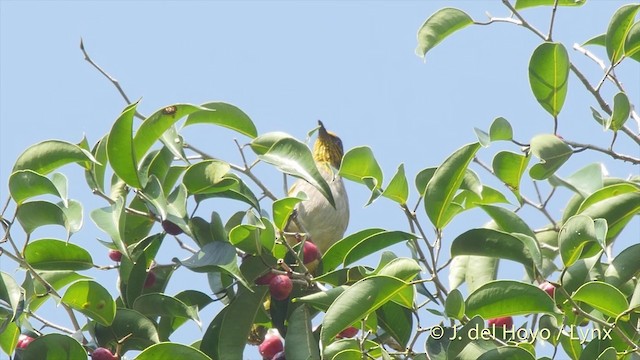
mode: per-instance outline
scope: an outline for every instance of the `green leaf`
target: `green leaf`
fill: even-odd
[[[99,324],[107,326],[112,323],[116,314],[116,306],[108,290],[98,283],[91,280],[79,280],[69,286],[63,296],[61,301],[70,307],[97,321]]]
[[[139,162],[144,156],[155,142],[159,140],[165,132],[171,128],[178,120],[187,115],[195,113],[202,113],[211,112],[210,110],[199,106],[188,104],[174,104],[158,110],[144,120],[138,129],[133,139],[133,153],[135,156],[135,161]]]
[[[118,198],[111,206],[93,210],[90,215],[96,226],[109,235],[119,251],[124,254],[128,254],[127,244],[124,242],[125,236],[124,237],[125,220],[126,218],[124,210],[124,198]]]
[[[328,250],[324,252],[322,259],[323,267],[325,272],[331,271],[338,267],[343,261],[347,254],[358,244],[368,238],[377,234],[384,233],[387,231],[379,228],[368,228],[370,229],[365,229],[350,235],[333,244]]]
[[[67,335],[52,333],[38,337],[32,342],[29,345],[22,354],[21,359],[26,360],[47,360],[70,359],[85,359],[87,355],[86,351],[78,341]]]
[[[193,347],[177,343],[166,342],[153,345],[147,348],[134,358],[137,360],[169,360],[182,359],[205,360],[210,360],[212,359],[199,350]]]
[[[150,293],[139,296],[133,303],[133,309],[151,318],[158,316],[177,317],[190,319],[200,326],[201,326],[197,308],[188,305],[174,297],[159,293]]]
[[[333,287],[325,291],[318,292],[314,293],[294,299],[293,301],[307,304],[316,308],[321,311],[326,311],[336,299],[336,298],[351,286],[342,285],[340,286]]]
[[[530,157],[528,156],[506,151],[500,151],[494,156],[492,166],[496,177],[505,183],[510,190],[515,194],[517,198],[520,198],[520,184],[523,174],[529,163]]]
[[[613,260],[607,268],[605,272],[605,282],[614,286],[615,287],[619,287],[634,277],[640,270],[640,250],[640,244],[634,244],[621,251]]]
[[[549,180],[553,186],[564,186],[579,194],[585,198],[594,192],[602,188],[604,183],[604,172],[603,165],[599,163],[595,163],[586,166],[565,179],[560,178],[554,175]]]
[[[631,110],[631,106],[629,100],[627,96],[624,92],[618,92],[614,97],[613,115],[612,114],[609,128],[614,131],[620,130],[629,117]]]
[[[634,19],[637,12],[640,8],[640,4],[627,4],[619,8],[612,17],[607,30],[605,43],[608,57],[612,64],[615,64],[620,61],[625,54],[625,42],[628,34],[633,24]]]
[[[451,289],[456,288],[466,282],[468,290],[471,292],[490,281],[495,280],[497,276],[498,265],[499,263],[498,258],[485,256],[462,255],[453,257],[450,267],[449,282]]]
[[[524,349],[524,348],[512,345],[507,345],[492,349],[486,352],[476,359],[481,360],[498,360],[502,359],[519,360],[534,360],[536,359],[531,353]]]
[[[276,228],[280,230],[284,230],[289,220],[290,216],[298,203],[306,199],[298,197],[284,197],[286,198],[279,199],[273,202],[272,206],[273,220]]]
[[[351,248],[345,256],[342,263],[346,266],[380,250],[402,241],[416,239],[417,235],[400,231],[389,231],[376,234],[368,237],[364,239]],[[327,254],[331,248],[323,255],[323,260],[327,255]],[[332,256],[336,255],[328,255]]]
[[[76,145],[67,142],[56,140],[48,140],[29,147],[19,156],[11,172],[13,173],[19,170],[31,170],[42,175],[45,175],[60,167],[69,163],[75,162],[80,163],[97,162],[97,160],[87,151]]]
[[[597,241],[594,222],[590,217],[583,215],[575,215],[569,219],[561,228],[558,237],[560,249],[560,254],[563,262],[566,267],[570,266],[578,259],[590,257],[602,250]]]
[[[428,182],[425,193],[425,207],[427,215],[436,228],[441,229],[448,223],[459,210],[452,202],[456,192],[459,188],[465,176],[467,167],[480,147],[480,143],[472,143],[464,146],[456,151],[445,160],[438,168],[435,172],[432,179]]]
[[[489,132],[489,136],[491,141],[496,141],[503,140],[508,141],[512,140],[513,136],[513,132],[512,128],[510,124],[506,119],[502,117],[497,117],[491,124]]]
[[[320,354],[318,346],[318,342],[315,338],[313,333],[311,319],[311,314],[306,306],[298,306],[291,314],[288,320],[288,326],[285,341],[287,345],[285,349],[285,356],[291,359],[303,359],[320,360]]]
[[[608,225],[607,242],[610,243],[622,230],[636,214],[640,213],[640,189],[632,185],[625,183],[608,186],[595,192],[590,196],[584,200],[577,212],[579,214],[587,215],[593,219],[602,218],[606,220]]]
[[[462,320],[464,316],[465,312],[465,304],[464,299],[461,293],[458,289],[453,289],[449,294],[446,299],[445,306],[445,314],[450,317],[455,319]]]
[[[75,272],[69,271],[43,271],[38,274],[54,289],[58,291],[65,286],[75,281],[82,279],[89,279],[89,277],[81,275]],[[41,296],[48,291],[40,282],[29,277],[25,281],[25,300],[29,305],[30,311],[36,311],[44,302],[51,297]]]
[[[12,316],[8,319],[13,320],[13,319],[17,313],[22,297],[22,288],[18,284],[9,274],[4,272],[0,272],[0,299],[6,304],[10,305],[12,312]]]
[[[252,138],[257,138],[257,131],[254,124],[247,114],[234,105],[222,102],[211,102],[200,105],[200,106],[213,111],[201,111],[190,114],[184,125],[184,127],[195,124],[209,124],[222,126]]]
[[[361,344],[358,339],[340,339],[328,345],[323,352],[323,358],[331,360],[361,360],[363,355],[361,349],[365,350],[367,355],[375,359],[381,359],[382,357],[382,352],[379,344],[370,340],[366,340]]]
[[[23,203],[18,207],[16,215],[18,220],[27,234],[31,234],[39,227],[47,225],[59,225],[65,227],[67,226],[67,219],[63,210],[57,205],[47,201],[41,201],[37,200]]]
[[[153,322],[143,315],[131,309],[118,308],[114,319],[110,326],[105,326],[98,323],[95,327],[96,340],[102,345],[115,347],[116,342],[122,342],[122,354],[130,350],[143,350],[152,345],[160,342],[156,328]]]
[[[542,6],[554,6],[556,0],[516,0],[515,4],[515,8],[518,10],[527,8],[531,7]],[[558,0],[557,3],[558,6],[582,6],[587,0]]]
[[[524,234],[532,238],[536,237],[535,233],[531,229],[524,220],[521,219],[516,213],[505,208],[491,205],[481,205],[480,207],[492,218],[502,231],[509,233],[517,233]]]
[[[564,46],[560,43],[555,43],[545,42],[536,48],[533,53],[529,63],[529,80],[534,96],[543,108],[555,118],[557,117],[561,110],[565,100],[567,91],[569,68],[569,59],[568,54]]]
[[[237,264],[236,248],[228,242],[220,241],[214,241],[203,246],[198,252],[188,259],[182,261],[175,259],[173,260],[196,272],[201,272],[222,271],[234,277],[242,284],[249,289],[251,287],[244,278]]]
[[[336,206],[329,186],[317,168],[312,155],[309,149],[304,143],[292,138],[283,138],[272,145],[270,149],[264,154],[257,156],[262,160],[277,167],[281,171],[285,173],[305,180],[319,190],[325,197],[332,206]]]
[[[250,142],[250,146],[254,152],[258,155],[263,155],[277,142],[283,139],[296,139],[289,134],[282,132],[268,132],[257,137]]]
[[[98,162],[91,162],[89,168],[85,170],[85,178],[90,189],[97,189],[105,193],[105,174],[108,161],[106,149],[106,146],[108,134],[96,143],[92,151],[92,154]]]
[[[571,156],[573,152],[571,148],[563,141],[555,135],[547,134],[542,134],[534,137],[531,141],[531,152],[540,159],[540,163],[533,165],[529,172],[530,176],[536,180],[543,180],[549,177],[557,171]]]
[[[233,173],[227,173],[225,176],[223,181],[214,187],[207,189],[207,193],[195,196],[196,201],[200,202],[206,199],[213,198],[226,198],[244,202],[249,205],[258,210],[260,210],[260,203],[256,196],[240,177]]]
[[[22,204],[27,199],[41,195],[48,194],[54,195],[63,198],[54,183],[45,176],[41,175],[34,171],[30,170],[20,170],[11,174],[8,185],[11,196],[18,205]]]
[[[193,290],[185,290],[175,295],[174,298],[189,307],[194,309],[196,313],[201,310],[214,301],[211,297],[199,291]],[[168,339],[169,335],[171,334],[188,320],[188,318],[177,316],[163,316],[160,320],[158,327],[161,339]],[[200,327],[199,322],[198,325]]]
[[[413,326],[413,316],[412,311],[393,302],[388,302],[380,307],[376,312],[378,323],[383,330],[384,330],[404,348],[409,342],[411,338]]]
[[[532,269],[535,265],[540,266],[541,262],[541,256],[540,251],[535,240],[527,235],[517,234],[512,234],[496,230],[484,228],[478,228],[469,230],[454,239],[451,248],[451,256],[469,255],[493,257],[511,260],[518,262],[524,265],[526,269]]]
[[[471,359],[475,360],[483,354],[492,349],[498,347],[490,341],[486,340],[481,337],[475,336],[474,329],[484,329],[484,320],[477,316],[473,318],[462,327],[457,330],[458,338],[453,340],[449,338],[441,343],[442,345],[449,341],[446,354],[449,359],[471,360]],[[432,337],[434,333],[432,329]]]
[[[522,315],[534,313],[542,313],[555,314],[555,303],[547,293],[533,285],[511,280],[498,280],[488,283],[482,286],[469,295],[466,302],[466,312],[467,316],[471,317],[479,315],[486,319],[508,316]]]
[[[226,176],[230,170],[230,165],[224,161],[216,160],[204,160],[191,166],[184,172],[183,183],[190,194],[203,194],[223,191],[231,187],[236,182],[235,179],[231,179]]]
[[[415,182],[416,188],[420,196],[424,197],[427,185],[432,178],[434,174],[438,167],[431,167],[422,170],[416,175]]]
[[[374,311],[390,300],[409,286],[403,281],[396,278],[385,276],[372,276],[359,281],[339,295],[329,308],[323,320],[320,335],[321,342],[324,348],[334,339],[337,334],[358,320],[363,318],[368,314]]]
[[[369,204],[380,195],[379,190],[383,182],[383,173],[371,149],[366,146],[351,148],[343,157],[339,174],[342,177],[358,183],[366,185],[372,192],[371,196],[367,204]]]
[[[15,351],[16,347],[19,337],[20,333],[20,329],[15,322],[11,322],[7,321],[6,327],[3,327],[3,331],[0,332],[0,347],[7,355],[11,355]]]
[[[406,177],[404,168],[404,164],[400,164],[395,174],[386,189],[383,190],[382,196],[386,197],[402,205],[406,203],[408,196],[409,189],[408,188],[408,182]]]
[[[583,43],[583,46],[592,45],[606,46],[606,34],[601,34],[595,36]]]
[[[573,301],[580,301],[585,303],[607,316],[617,317],[628,309],[629,304],[625,296],[618,289],[611,285],[600,281],[593,281],[582,285],[572,296]]]
[[[632,58],[640,63],[640,22],[636,22],[629,30],[625,42],[624,48],[625,56]]]
[[[424,58],[427,52],[434,47],[452,33],[465,27],[473,23],[473,19],[466,13],[456,8],[443,8],[431,15],[423,24],[418,31],[417,37],[418,43],[416,50],[417,55]]]
[[[135,152],[133,138],[133,122],[136,111],[137,102],[126,107],[115,122],[108,136],[107,145],[107,152],[110,164],[116,175],[127,184],[135,188],[142,188],[143,186],[138,173],[138,157]]]
[[[411,281],[423,270],[420,266],[415,260],[408,258],[395,258],[387,263],[375,272],[378,275],[383,275],[397,278],[406,281]]]
[[[25,260],[35,269],[42,270],[86,270],[93,267],[93,262],[91,256],[87,250],[77,245],[60,240],[52,239],[42,239],[28,243],[24,253]]]

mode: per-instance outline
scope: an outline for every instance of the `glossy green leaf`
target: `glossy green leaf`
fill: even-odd
[[[358,244],[368,238],[377,234],[383,233],[387,232],[383,229],[377,228],[368,228],[370,229],[365,229],[350,235],[333,244],[328,250],[324,252],[322,259],[324,270],[326,272],[333,270],[343,263],[343,261],[347,254]]]
[[[635,22],[629,30],[625,41],[624,48],[625,56],[632,58],[640,63],[640,22]]]
[[[442,163],[435,172],[432,179],[428,182],[425,193],[425,209],[428,216],[431,221],[438,229],[442,229],[453,217],[459,210],[451,203],[464,178],[467,167],[480,147],[480,143],[472,143],[464,146],[457,150]]]
[[[624,183],[615,185],[608,186],[594,193],[583,201],[577,213],[589,216],[593,219],[602,218],[606,220],[608,225],[607,242],[609,243],[615,238],[636,214],[640,213],[640,190]]]
[[[107,326],[112,323],[116,313],[116,306],[108,290],[98,283],[91,280],[79,280],[69,286],[63,296],[61,301],[70,307],[80,312],[96,321],[100,324]]]
[[[250,146],[254,152],[258,155],[263,155],[277,142],[283,139],[296,139],[288,133],[280,132],[268,132],[257,137],[250,142]]]
[[[371,198],[368,202],[369,205],[379,194],[379,190],[383,182],[383,173],[371,149],[366,146],[351,148],[344,155],[339,172],[340,176],[346,179],[366,185],[372,192]]]
[[[516,213],[505,208],[491,205],[482,205],[481,207],[493,220],[501,230],[511,234],[516,233],[524,234],[532,238],[536,237],[535,233],[531,229],[524,220],[517,215]]]
[[[232,276],[242,283],[245,287],[250,288],[250,286],[244,278],[240,271],[237,263],[236,248],[228,242],[220,241],[215,241],[204,246],[195,254],[191,257],[185,260],[173,259],[195,272],[200,272],[223,271]]]
[[[528,269],[533,269],[533,266],[541,264],[541,258],[540,251],[535,240],[529,236],[514,234],[486,228],[479,228],[469,230],[455,238],[451,246],[451,256],[469,255],[493,257],[511,260],[521,263]]]
[[[325,348],[335,337],[341,331],[356,321],[363,318],[369,313],[373,312],[385,303],[389,301],[396,295],[408,287],[408,284],[403,281],[396,278],[385,276],[372,276],[359,281],[339,295],[329,308],[323,320],[320,335],[321,342]]]
[[[47,360],[70,359],[85,359],[87,355],[86,351],[80,343],[70,336],[61,334],[53,333],[38,337],[32,342],[29,345],[22,354],[21,359],[24,360]]]
[[[133,134],[133,122],[136,111],[137,102],[126,107],[115,122],[109,134],[107,142],[107,152],[110,164],[116,175],[127,184],[135,188],[142,188],[143,186],[138,173],[138,165],[137,156],[134,149]]]
[[[560,343],[562,346],[562,348],[570,359],[574,360],[578,360],[583,352],[583,349],[579,338],[575,336],[571,336],[562,332],[560,335]]]
[[[527,8],[531,7],[542,6],[554,6],[556,0],[516,0],[515,4],[515,8],[518,10]],[[582,6],[587,0],[558,0],[557,3],[558,6]]]
[[[258,198],[240,177],[233,173],[227,173],[225,176],[223,181],[214,187],[208,189],[207,193],[195,196],[196,201],[200,202],[206,199],[213,198],[224,198],[231,199],[243,202],[260,211],[260,204]]]
[[[306,306],[298,306],[291,314],[288,320],[288,326],[285,341],[287,345],[285,348],[285,356],[292,359],[301,359],[320,360],[320,354],[317,341],[314,336],[312,328],[311,315]]]
[[[189,308],[194,309],[196,316],[198,316],[198,312],[214,301],[211,297],[199,291],[193,290],[185,290],[175,295],[174,298],[178,300]],[[167,339],[175,330],[188,321],[188,318],[180,316],[174,316],[168,315],[166,316],[162,316],[159,322],[158,327],[161,339]]]
[[[22,289],[14,279],[9,274],[4,272],[0,272],[0,299],[4,303],[9,305],[12,311],[12,315],[10,318],[12,321],[17,312],[22,296]]]
[[[631,112],[631,106],[629,100],[627,96],[624,92],[618,92],[614,97],[613,113],[612,114],[609,128],[614,131],[620,130],[629,117]]]
[[[197,310],[197,308],[189,306],[178,299],[164,294],[156,293],[151,293],[147,294],[143,294],[134,301],[132,309],[150,317],[161,316],[178,317],[191,319],[200,326],[200,322]]]
[[[520,197],[520,184],[523,174],[529,163],[530,157],[528,156],[506,151],[500,151],[493,157],[492,167],[496,177],[505,183],[510,190],[518,197]]]
[[[38,273],[53,289],[58,290],[71,283],[81,279],[89,279],[89,277],[81,275],[72,271],[44,271]],[[25,299],[29,304],[30,311],[36,311],[44,302],[51,297],[41,296],[48,291],[39,281],[28,277],[25,281]]]
[[[297,298],[296,297],[293,301],[307,304],[321,311],[326,311],[336,299],[342,293],[350,287],[346,285],[342,285],[340,286],[333,287],[325,291],[318,292]]]
[[[312,185],[322,193],[332,206],[336,206],[329,186],[317,168],[312,155],[309,149],[304,143],[292,138],[283,138],[272,145],[270,149],[262,155],[258,156],[261,160],[275,166],[281,171],[285,173],[305,180]]]
[[[427,359],[434,360],[447,360],[447,350],[449,346],[451,338],[455,338],[455,334],[456,328],[436,326],[431,328],[432,332],[425,342],[425,350],[428,357]],[[479,322],[478,326],[482,326],[482,319],[478,318]],[[435,332],[432,331],[436,328]]]
[[[26,233],[32,233],[39,227],[47,225],[59,225],[65,227],[67,226],[67,219],[63,210],[57,205],[47,201],[34,200],[34,201],[26,202],[20,205],[17,210],[16,216]]]
[[[561,228],[558,237],[561,257],[565,266],[569,266],[579,259],[592,256],[603,249],[598,244],[593,218],[583,215],[577,215],[570,218]]]
[[[464,299],[461,293],[458,289],[453,289],[449,294],[446,299],[445,306],[445,314],[449,317],[460,320],[463,319],[465,312],[465,304]]]
[[[91,163],[88,169],[85,169],[85,178],[90,189],[97,189],[105,193],[105,174],[108,162],[106,147],[108,135],[107,134],[97,142],[91,152],[97,161]]]
[[[45,175],[62,166],[73,162],[82,163],[97,162],[93,155],[87,151],[76,145],[67,142],[56,140],[47,140],[30,147],[21,154],[16,161],[11,172],[13,173],[19,170],[31,170],[42,175]]]
[[[606,39],[605,43],[608,57],[612,64],[615,64],[622,59],[625,54],[625,42],[628,34],[633,24],[637,12],[640,8],[640,4],[628,4],[620,7],[611,18],[606,34]]]
[[[478,316],[474,317],[461,328],[457,329],[458,339],[447,339],[449,342],[447,349],[447,358],[451,358],[463,360],[475,360],[488,351],[497,347],[497,345],[490,341],[477,336],[474,333],[475,329],[480,330],[484,328],[484,320]],[[435,335],[433,329],[431,335]],[[441,344],[446,343],[446,341],[441,342]]]
[[[6,326],[3,326],[3,331],[0,332],[0,349],[9,356],[15,351],[18,340],[19,340],[20,330],[15,322],[9,322],[8,320]]]
[[[229,239],[230,243],[239,249],[249,254],[258,254],[261,246],[260,229],[258,225],[241,224],[233,228],[229,233]]]
[[[416,50],[417,55],[424,58],[427,52],[454,32],[463,28],[473,23],[473,19],[466,13],[456,8],[444,8],[437,11],[424,22],[418,31],[417,37],[418,43]]]
[[[367,351],[367,355],[372,357],[375,359],[380,359],[382,355],[379,344],[373,341],[365,339],[363,344],[360,344],[359,339],[340,339],[328,345],[323,352],[323,359],[332,360],[362,360],[362,348]]]
[[[34,269],[43,270],[85,270],[93,267],[93,261],[88,251],[77,245],[60,240],[52,239],[40,239],[42,240],[33,241],[28,244],[24,252],[25,259]]]
[[[465,211],[483,205],[499,203],[509,203],[505,196],[498,191],[488,186],[482,186],[482,191],[480,195],[468,190],[462,190],[454,197],[453,202],[460,207],[461,211]]]
[[[605,272],[605,282],[614,286],[614,287],[618,287],[627,282],[640,272],[640,252],[640,244],[633,244],[620,252],[613,260],[607,268]]]
[[[63,198],[58,189],[50,179],[31,170],[22,170],[12,173],[9,179],[9,191],[14,201],[19,205],[23,203],[27,199],[41,195],[48,194],[54,195]]]
[[[606,46],[606,34],[601,34],[595,36],[583,43],[583,46],[592,45]]]
[[[518,360],[535,360],[536,358],[529,352],[523,348],[516,346],[511,345],[507,345],[492,349],[486,352],[476,359],[481,360],[499,360],[503,359]]]
[[[379,326],[389,334],[396,341],[402,346],[405,347],[411,339],[413,327],[413,316],[412,311],[393,302],[389,302],[382,305],[376,312]]]
[[[585,198],[594,192],[602,188],[604,184],[604,168],[602,164],[598,163],[594,163],[586,166],[583,168],[577,171],[565,179],[560,178],[554,175],[549,180],[552,185],[557,186],[564,186],[579,194]]]
[[[105,326],[98,323],[95,327],[95,333],[98,343],[105,345],[111,344],[113,347],[118,342],[122,342],[122,353],[131,350],[143,350],[152,345],[160,342],[156,328],[153,322],[143,315],[131,309],[118,308],[114,319],[110,326]]]
[[[415,182],[416,188],[420,196],[424,196],[428,182],[431,180],[434,174],[438,167],[429,167],[431,168],[426,168],[422,170],[416,175]]]
[[[284,230],[288,222],[291,215],[297,204],[305,199],[298,197],[284,197],[286,198],[279,199],[273,202],[272,206],[273,218],[274,223],[277,229]]]
[[[603,282],[593,281],[582,285],[572,296],[573,301],[580,301],[585,303],[607,316],[616,317],[628,310],[629,304],[625,296],[618,289],[611,285]]]
[[[255,126],[249,116],[240,109],[234,105],[222,102],[213,102],[203,104],[200,106],[213,111],[201,111],[190,114],[187,119],[184,125],[184,127],[195,124],[207,124],[218,125],[235,131],[251,138],[257,138],[257,131]]]
[[[195,113],[207,113],[212,111],[199,106],[188,104],[173,104],[165,107],[156,111],[144,120],[138,129],[133,139],[133,152],[136,162],[140,161],[155,142],[159,140],[165,132],[171,128],[175,123],[183,117]]]
[[[503,140],[508,141],[512,140],[513,136],[513,130],[511,125],[506,119],[502,117],[497,117],[492,123],[489,130],[489,136],[491,141],[498,141]]]
[[[406,203],[408,196],[409,191],[407,178],[406,177],[404,168],[404,164],[400,164],[395,174],[386,188],[383,192],[382,196],[386,197],[402,205]]]
[[[411,281],[423,270],[420,266],[415,260],[408,258],[395,258],[390,261],[376,271],[376,275],[384,275],[394,277],[406,281]]]
[[[367,256],[392,245],[407,240],[416,239],[417,235],[400,231],[389,231],[376,234],[365,238],[350,249],[343,259],[343,264],[347,266]],[[332,252],[332,256],[336,256],[337,252]],[[324,259],[331,248],[325,253]]]
[[[450,267],[449,278],[449,284],[452,289],[456,288],[466,282],[469,291],[473,291],[479,287],[491,281],[496,279],[499,261],[498,258],[485,256],[462,255],[453,257]]]
[[[536,180],[543,180],[549,177],[565,163],[572,155],[572,149],[563,141],[555,135],[547,134],[542,134],[534,137],[531,141],[531,153],[540,159],[540,163],[533,165],[529,172],[530,176]]]
[[[216,160],[205,160],[190,166],[184,173],[183,182],[190,194],[203,194],[221,191],[228,189],[235,183],[235,180],[225,177],[230,170],[230,165],[224,161]]]
[[[193,347],[177,343],[166,342],[153,345],[147,348],[135,357],[136,360],[169,360],[182,359],[205,360],[210,360],[212,359],[199,350]]]
[[[90,215],[96,226],[109,235],[119,251],[124,254],[128,254],[127,245],[124,241],[125,238],[124,233],[125,224],[124,201],[122,198],[118,198],[111,206],[93,210]]]
[[[531,88],[535,97],[542,107],[555,118],[560,113],[566,97],[568,81],[569,65],[570,64],[568,54],[564,46],[560,43],[555,43],[545,42],[536,48],[531,57],[529,64],[529,80]]]
[[[553,300],[546,292],[533,285],[511,280],[497,280],[489,283],[482,286],[469,295],[466,301],[466,312],[467,316],[471,317],[479,315],[486,319],[508,316],[522,315],[534,313],[542,313],[555,314],[555,304]]]

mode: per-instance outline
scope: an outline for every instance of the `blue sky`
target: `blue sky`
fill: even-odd
[[[78,45],[81,37],[93,59],[118,80],[131,99],[142,99],[139,109],[144,115],[172,103],[222,101],[237,105],[252,118],[260,133],[279,130],[303,139],[319,120],[341,136],[347,149],[364,144],[372,147],[388,181],[400,163],[404,163],[411,185],[418,170],[439,164],[446,156],[464,144],[475,141],[473,127],[487,129],[495,117],[504,116],[514,125],[516,139],[526,142],[535,134],[553,132],[552,120],[533,98],[527,80],[528,59],[540,40],[526,30],[507,24],[469,27],[447,39],[422,60],[414,54],[417,28],[436,10],[449,5],[463,9],[477,20],[486,21],[486,12],[502,17],[510,15],[499,1],[237,1],[154,2],[150,1],[0,1],[0,193],[3,204],[7,195],[7,181],[15,158],[31,144],[53,138],[76,142],[85,134],[92,144],[104,135],[125,105],[115,88],[84,60]],[[592,1],[580,8],[559,8],[554,38],[565,43],[575,64],[595,83],[603,75],[597,64],[569,48],[605,31],[611,14],[625,1]],[[560,116],[559,134],[577,142],[592,142],[606,147],[611,139],[592,118],[589,107],[598,105],[571,74],[567,100]],[[406,221],[397,206],[383,198],[363,209],[369,193],[362,187],[349,183],[352,217],[348,233],[372,226],[406,230]],[[106,204],[89,193],[80,170],[65,166],[71,189],[69,195],[85,204],[85,229],[71,239],[93,252],[95,262],[109,263],[104,249],[94,239],[103,236],[88,217],[89,210]],[[241,161],[232,139],[249,140],[227,130],[209,127],[192,127],[183,133],[187,140],[226,160]],[[622,177],[638,173],[638,168],[611,162],[608,158],[588,152],[575,155],[559,175],[566,176],[592,162],[604,161],[612,175]],[[640,103],[640,68],[637,62],[626,61],[617,70],[633,103]],[[475,211],[460,218],[445,233],[445,247],[461,231],[487,222],[486,214]],[[550,11],[547,7],[524,10],[523,15],[546,32]],[[266,166],[258,169],[274,189],[281,190],[281,177]],[[199,336],[196,327],[188,327],[177,340],[189,342]],[[621,139],[616,150],[638,156],[638,149]],[[205,277],[182,270],[179,277],[201,281],[206,292]],[[507,191],[479,169],[480,178],[496,188]],[[14,264],[0,257],[1,270],[13,273]],[[93,274],[115,285],[115,272]],[[535,213],[526,211],[535,227],[545,225]],[[499,145],[479,153],[487,163]],[[610,83],[602,90],[607,100],[615,93]],[[216,309],[211,309],[202,316],[205,327]],[[626,234],[637,234],[640,228],[637,220]],[[594,53],[606,59],[603,48],[593,48]],[[562,201],[552,211],[556,216],[562,212]],[[168,291],[180,292],[179,284]],[[160,260],[169,262],[173,253]]]

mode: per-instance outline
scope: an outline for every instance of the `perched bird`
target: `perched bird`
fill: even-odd
[[[347,195],[342,178],[338,174],[344,152],[342,142],[338,136],[331,132],[326,130],[322,122],[318,121],[319,129],[317,139],[314,144],[313,155],[317,168],[330,187],[335,203],[335,207],[330,204],[321,192],[317,190],[314,186],[303,180],[296,181],[290,189],[289,194],[294,195],[301,191],[307,195],[307,199],[297,204],[294,215],[296,217],[295,221],[290,221],[287,232],[306,233],[307,239],[312,241],[317,246],[320,253],[324,253],[331,245],[342,238],[347,227],[349,219],[349,208]],[[298,228],[298,223],[302,228]]]

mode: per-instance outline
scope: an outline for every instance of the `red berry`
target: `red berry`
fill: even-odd
[[[277,354],[283,351],[284,347],[282,339],[278,333],[272,333],[271,331],[265,336],[265,340],[260,344],[258,348],[259,352],[263,357],[264,359],[273,360]]]
[[[108,253],[109,258],[114,261],[116,262],[120,262],[122,258],[123,254],[119,251],[118,250],[110,249]]]
[[[162,220],[161,224],[165,232],[171,235],[178,235],[183,233],[183,231],[179,226],[172,222],[168,220]]]
[[[546,292],[549,296],[553,298],[554,296],[555,290],[555,286],[548,282],[540,283],[538,287]]]
[[[272,297],[277,300],[285,300],[290,294],[293,288],[293,284],[291,280],[288,276],[284,275],[277,275],[270,281],[269,286],[270,292]]]
[[[506,317],[502,317],[491,319],[488,320],[488,326],[491,327],[494,325],[497,327],[511,328],[513,325],[513,318],[510,316]]]
[[[21,349],[25,349],[31,342],[35,340],[35,339],[25,334],[21,334],[18,339],[18,341],[16,347],[16,348]]]
[[[147,274],[144,284],[144,288],[149,288],[156,284],[156,276],[154,272],[152,271],[148,271]]]
[[[320,253],[317,247],[313,242],[309,241],[305,241],[303,249],[303,260],[304,264],[307,264],[312,262],[320,258]]]
[[[92,360],[116,360],[119,358],[118,357],[112,354],[110,350],[105,348],[99,347],[92,352],[91,357]]]
[[[275,273],[271,272],[270,272],[256,279],[255,282],[256,285],[269,285],[271,281],[276,275]]]
[[[341,331],[336,337],[340,339],[345,338],[352,338],[357,334],[359,330],[355,327],[351,326]]]

